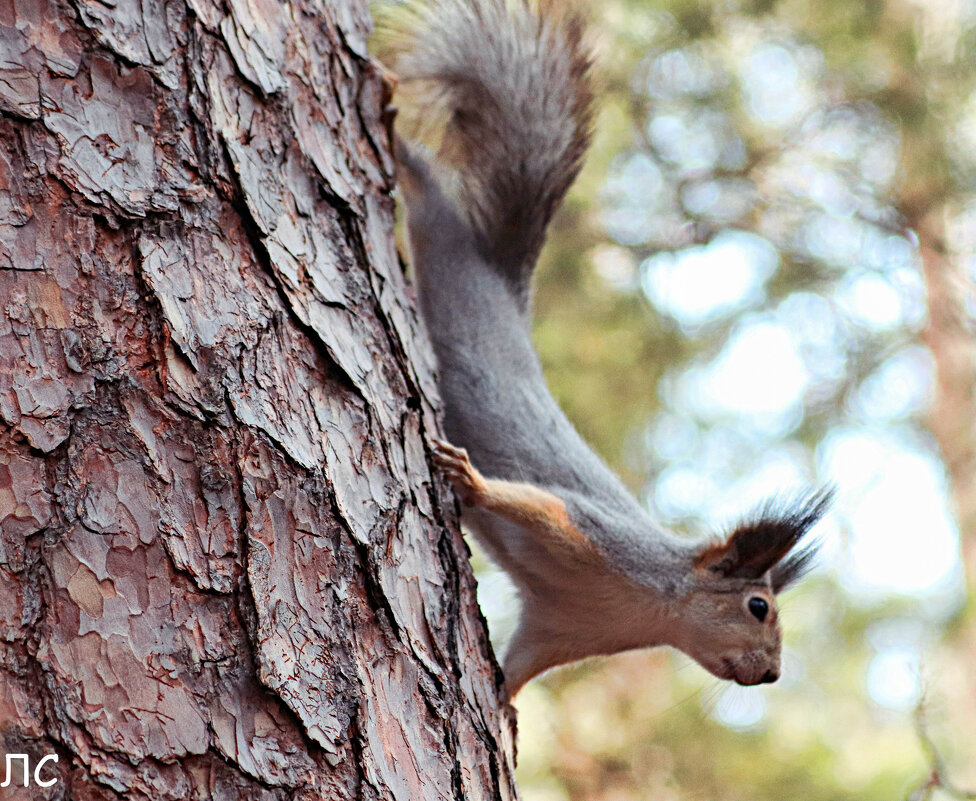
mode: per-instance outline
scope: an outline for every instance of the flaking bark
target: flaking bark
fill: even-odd
[[[431,356],[413,311],[392,241],[392,165],[383,117],[386,87],[364,49],[369,22],[364,2],[153,0],[0,1],[0,670],[0,771],[4,753],[59,754],[56,786],[0,789],[0,797],[96,799],[513,799],[511,725],[498,711],[497,669],[490,653],[450,495],[431,475],[426,439],[436,428]]]

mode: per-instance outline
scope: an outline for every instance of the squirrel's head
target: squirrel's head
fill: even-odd
[[[781,632],[776,601],[777,594],[799,579],[809,567],[817,549],[817,542],[800,546],[801,541],[828,508],[832,493],[828,490],[796,499],[788,503],[772,501],[766,504],[752,520],[742,523],[723,540],[702,546],[695,557],[690,590],[681,605],[680,621],[676,627],[674,644],[719,678],[733,680],[744,686],[777,681],[780,671]]]

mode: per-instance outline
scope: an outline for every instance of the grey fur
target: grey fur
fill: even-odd
[[[753,684],[779,669],[779,630],[759,627],[737,604],[750,593],[771,592],[770,575],[737,575],[733,564],[722,573],[697,568],[709,544],[678,537],[657,525],[606,465],[583,441],[550,394],[529,337],[528,303],[531,272],[549,220],[577,172],[587,138],[590,94],[585,75],[588,58],[580,48],[579,22],[567,15],[543,16],[518,0],[436,0],[422,4],[407,49],[396,64],[402,76],[432,81],[443,93],[450,119],[443,146],[461,189],[457,199],[444,190],[444,163],[439,156],[437,171],[418,148],[397,140],[397,156],[408,213],[407,229],[423,315],[437,358],[447,438],[467,449],[476,468],[490,478],[533,484],[561,498],[572,523],[596,546],[605,564],[596,571],[541,543],[530,531],[483,509],[467,508],[464,521],[518,585],[523,601],[520,624],[505,658],[505,673],[513,692],[543,669],[591,655],[666,643],[686,651],[717,675]],[[744,534],[738,544],[755,562],[757,555]],[[804,557],[786,572],[795,573],[809,561]],[[803,535],[793,526],[790,547]]]

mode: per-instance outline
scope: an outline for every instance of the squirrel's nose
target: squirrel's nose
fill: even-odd
[[[775,682],[779,678],[779,674],[777,671],[767,670],[761,679],[761,683],[771,683]]]

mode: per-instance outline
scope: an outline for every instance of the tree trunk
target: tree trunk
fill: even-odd
[[[960,531],[961,549],[969,594],[976,598],[976,351],[973,328],[966,309],[966,284],[965,269],[961,256],[947,251],[943,228],[944,210],[939,211],[912,225],[918,236],[928,301],[928,320],[921,338],[933,355],[935,370],[935,389],[927,423],[942,453],[951,487]]]
[[[173,0],[3,0],[0,4],[0,646],[0,756],[16,754],[4,798],[139,799],[513,799],[511,724],[498,710],[498,674],[475,599],[474,584],[447,489],[431,475],[425,437],[437,429],[431,356],[410,304],[392,240],[392,165],[383,114],[387,88],[364,48],[369,25],[364,1]],[[40,779],[58,781],[42,789],[32,771],[50,753]]]
[[[957,732],[972,732],[976,713],[976,673],[972,669],[976,656],[976,611],[972,602],[976,597],[976,355],[971,322],[966,307],[967,286],[962,255],[949,251],[945,236],[945,208],[923,211],[908,205],[907,221],[918,236],[927,296],[928,320],[920,338],[932,353],[935,370],[934,393],[926,422],[943,456],[959,528],[962,564],[965,575],[968,601],[950,628],[943,652],[930,667],[932,682],[926,690],[935,690],[935,715],[929,715],[927,697],[919,711],[919,724],[926,728],[923,734],[941,742],[940,732],[930,730],[932,716],[942,725],[937,728]],[[943,787],[950,781],[968,786],[976,780],[976,747],[972,736],[956,744],[957,760],[940,755],[932,768],[932,786]],[[920,547],[925,547],[924,532],[920,532]]]

